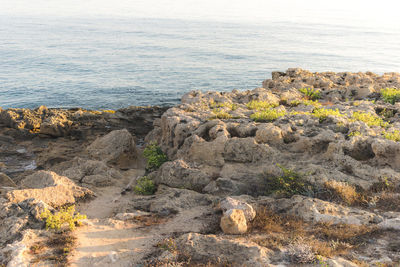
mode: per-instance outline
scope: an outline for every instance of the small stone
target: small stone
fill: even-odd
[[[245,202],[231,198],[232,197],[228,197],[221,201],[220,206],[223,211],[226,212],[229,210],[238,209],[238,210],[242,210],[245,216],[247,222],[251,221],[255,218],[256,214],[252,206]]]
[[[229,210],[222,216],[220,224],[221,228],[225,234],[243,234],[247,232],[247,226],[246,219],[245,215],[243,211],[238,209],[231,209],[233,210]]]

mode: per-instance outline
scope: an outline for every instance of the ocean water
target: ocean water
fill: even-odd
[[[379,73],[400,71],[400,32],[392,29],[363,27],[347,25],[300,23],[281,21],[258,24],[242,24],[159,19],[100,18],[49,18],[0,16],[0,106],[4,108],[15,107],[33,108],[43,104],[52,107],[82,107],[92,109],[115,109],[132,105],[167,105],[177,103],[183,94],[192,90],[215,90],[224,91],[252,89],[261,86],[262,81],[271,76],[271,71],[299,67],[315,71],[371,71]]]

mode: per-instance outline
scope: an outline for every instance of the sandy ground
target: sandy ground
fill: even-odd
[[[102,188],[95,190],[97,197],[91,201],[79,205],[78,210],[81,214],[86,214],[88,218],[84,226],[77,228],[74,234],[77,238],[77,246],[70,259],[71,266],[133,266],[154,249],[153,245],[162,238],[157,231],[151,231],[151,229],[145,229],[140,225],[133,222],[111,219],[115,216],[115,212],[119,206],[128,205],[134,194],[121,195],[121,191],[129,181],[127,179],[124,184]],[[137,170],[138,174],[143,172],[143,170]]]
[[[75,250],[71,255],[69,261],[72,266],[143,266],[139,263],[144,260],[146,256],[154,252],[156,244],[176,233],[191,232],[193,231],[198,232],[204,228],[204,221],[197,219],[207,212],[209,208],[205,207],[197,207],[185,210],[172,217],[167,218],[160,223],[144,226],[142,223],[131,220],[124,221],[115,219],[115,215],[116,211],[134,201],[135,195],[132,191],[122,196],[121,193],[126,184],[119,185],[102,188],[95,190],[97,197],[89,202],[83,203],[78,206],[78,211],[82,214],[86,214],[88,218],[84,225],[75,229],[74,234],[77,238],[77,246]],[[140,169],[138,173],[143,172]]]

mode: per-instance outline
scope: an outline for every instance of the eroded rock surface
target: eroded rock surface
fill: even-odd
[[[103,161],[107,163],[119,165],[120,167],[127,168],[134,166],[136,162],[137,158],[137,153],[134,138],[126,129],[112,131],[104,136],[97,139],[91,144],[87,148],[88,153],[92,158]]]
[[[76,184],[66,177],[57,175],[56,173],[48,171],[38,171],[21,181],[21,185],[28,189],[23,189],[13,190],[7,193],[7,199],[13,203],[18,203],[31,198],[42,201],[52,206],[57,207],[67,204],[72,204],[76,202],[76,200],[92,196],[93,194],[90,190],[76,185]]]
[[[185,253],[187,253],[192,256],[194,261],[207,262],[212,260],[216,261],[233,263],[233,266],[268,266],[269,261],[269,250],[265,248],[261,247],[254,243],[237,241],[226,239],[212,235],[205,235],[191,233],[181,236],[177,242],[179,249]]]
[[[102,265],[107,266],[146,266],[145,262],[159,261],[157,266],[196,264],[219,264],[231,266],[282,266],[306,264],[324,264],[335,266],[350,266],[366,264],[395,266],[400,260],[398,237],[400,233],[400,144],[400,104],[385,102],[380,90],[387,87],[400,88],[400,75],[395,73],[380,75],[369,73],[313,73],[299,69],[290,69],[285,72],[273,72],[272,78],[263,82],[263,88],[226,93],[193,91],[184,95],[180,104],[170,108],[144,108],[132,107],[115,111],[89,111],[81,109],[0,109],[0,171],[7,175],[0,176],[0,264],[23,265],[32,263],[26,253],[36,236],[31,231],[42,231],[44,223],[40,218],[41,212],[67,204],[76,204],[79,212],[88,214],[88,219],[77,235],[82,241],[76,249],[76,266]],[[144,169],[142,152],[144,143],[156,142],[169,159],[153,172]],[[144,175],[157,186],[155,194],[139,195],[136,186]],[[94,200],[82,203],[76,201],[95,194],[99,196]],[[313,90],[317,90],[320,98],[312,102]]]
[[[382,88],[400,88],[400,75],[396,73],[377,75],[369,72],[365,73],[313,73],[299,69],[290,69],[285,72],[274,72],[272,78],[263,82],[263,88],[245,91],[233,91],[228,93],[192,91],[183,96],[181,104],[167,110],[160,119],[154,122],[154,129],[146,137],[147,142],[156,141],[171,161],[163,164],[159,170],[150,175],[157,184],[188,189],[220,197],[221,218],[220,225],[225,234],[242,234],[248,232],[256,212],[255,208],[268,207],[281,216],[293,216],[306,223],[313,224],[354,225],[351,227],[370,227],[387,231],[398,229],[398,218],[385,215],[385,210],[396,210],[398,200],[395,194],[385,192],[389,190],[400,191],[400,170],[398,134],[400,130],[400,104],[386,102],[381,93]],[[380,247],[375,257],[377,262],[396,262],[400,257],[397,252],[385,255],[388,245],[376,245],[381,242],[385,244],[390,234],[379,237],[371,237],[374,241],[357,252],[363,255],[358,260],[371,260],[370,253],[374,246]],[[295,264],[302,262],[300,248],[297,252],[299,261],[281,258],[283,254],[274,254],[273,261],[277,264],[285,260]],[[239,200],[241,195],[247,195],[245,203],[255,210],[250,209],[244,204],[233,204],[223,200],[226,196]],[[286,188],[297,177],[302,177],[300,189]],[[345,259],[332,257],[326,261],[334,265],[347,264]],[[310,100],[312,93],[317,91],[319,95],[317,100]],[[188,254],[197,255],[195,249]],[[315,256],[311,250],[309,260]],[[337,185],[334,189],[326,184]],[[274,185],[270,179],[276,179]]]

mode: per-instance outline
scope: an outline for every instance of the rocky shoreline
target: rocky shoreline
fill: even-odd
[[[396,98],[396,90],[385,95],[384,88],[400,88],[400,74],[311,72],[299,69],[289,69],[285,72],[273,72],[272,78],[264,81],[261,88],[227,93],[194,91],[184,95],[180,104],[173,107],[133,107],[117,110],[92,111],[81,109],[49,109],[43,106],[36,109],[0,109],[0,217],[3,222],[0,228],[0,266],[61,265],[140,266],[297,266],[301,264],[332,266],[398,266],[400,262],[400,131],[400,95]],[[45,230],[41,214],[46,209],[54,212],[73,203],[81,214],[87,214],[82,226],[67,234],[76,242],[60,255],[48,242],[63,233]],[[149,168],[149,158],[142,149],[154,145],[158,154],[152,160],[164,159],[159,166]],[[154,184],[155,190],[149,194],[135,190],[142,180]]]

